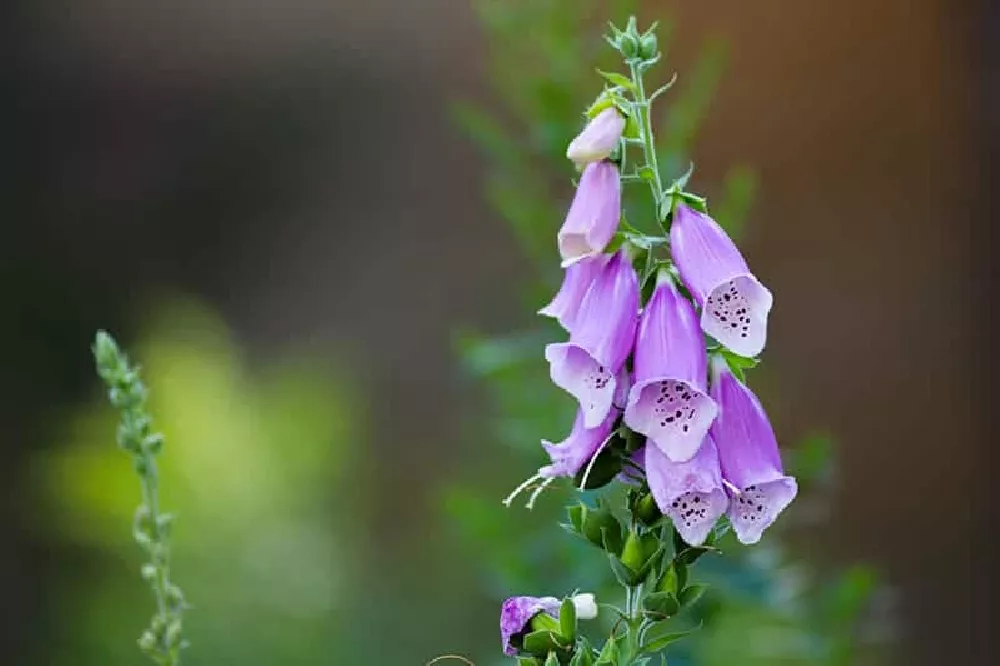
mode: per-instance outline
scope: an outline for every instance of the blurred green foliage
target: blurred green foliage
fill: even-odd
[[[467,102],[454,105],[455,122],[479,148],[487,162],[485,198],[511,230],[536,272],[523,282],[525,305],[533,310],[548,301],[561,278],[554,240],[571,196],[572,165],[565,158],[565,146],[583,125],[582,113],[603,87],[594,69],[614,69],[614,54],[599,36],[605,27],[597,16],[621,23],[640,3],[628,0],[476,0],[473,4],[482,23],[489,53],[491,80],[504,109],[501,114]],[[555,527],[570,492],[564,488],[548,494],[530,514],[517,507],[505,511],[499,504],[507,489],[496,486],[501,473],[511,487],[543,463],[540,438],[560,439],[574,417],[573,401],[551,385],[541,349],[563,334],[547,319],[524,331],[492,337],[465,330],[456,336],[456,347],[468,372],[481,380],[489,394],[492,438],[505,447],[511,463],[497,467],[492,459],[484,462],[476,486],[455,482],[443,492],[443,509],[471,559],[479,562],[486,589],[497,601],[512,594],[562,595],[580,587],[595,591],[603,602],[618,603],[620,591],[599,554]],[[800,497],[761,545],[747,550],[730,536],[721,543],[725,556],[703,558],[696,575],[712,585],[687,626],[701,623],[705,629],[669,648],[670,665],[875,664],[881,650],[859,642],[858,624],[878,586],[873,571],[860,565],[840,574],[813,575],[781,545],[783,532],[823,516],[816,508],[832,479],[832,445],[826,435],[810,435],[784,452],[788,469],[800,478]],[[697,135],[725,67],[725,46],[711,42],[692,71],[680,73],[679,82],[657,104],[660,165],[668,182],[687,170]],[[755,171],[736,164],[718,185],[706,187],[714,217],[736,237],[740,233],[758,187]],[[624,209],[630,224],[644,230],[656,228],[647,195],[625,189]],[[661,26],[662,80],[669,79],[668,30]],[[482,442],[482,423],[471,423],[470,430]],[[497,656],[486,663],[505,663]]]
[[[291,359],[251,372],[220,319],[197,303],[179,300],[158,310],[132,349],[151,391],[149,405],[167,439],[161,459],[162,504],[178,516],[173,538],[173,572],[194,608],[187,616],[185,633],[194,647],[185,653],[184,664],[327,663],[344,645],[344,621],[355,594],[352,580],[344,572],[361,573],[364,568],[353,545],[363,516],[356,512],[330,512],[331,505],[357,494],[364,486],[356,441],[362,408],[343,375],[313,358]],[[50,591],[60,633],[53,641],[49,664],[135,664],[141,659],[134,641],[148,616],[147,589],[139,577],[140,554],[128,535],[139,492],[128,458],[114,444],[116,415],[95,391],[94,401],[60,422],[56,445],[32,461],[33,484],[50,513],[46,537],[67,547],[85,548],[91,576],[67,570]]]

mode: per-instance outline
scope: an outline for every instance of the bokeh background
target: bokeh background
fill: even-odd
[[[143,364],[166,436],[164,501],[179,512],[174,573],[195,605],[187,626],[191,664],[423,664],[436,655],[459,651],[481,664],[497,663],[496,602],[512,579],[530,579],[544,542],[525,537],[529,530],[553,532],[559,493],[539,515],[501,509],[498,499],[539,464],[532,440],[515,453],[502,440],[562,436],[523,428],[475,366],[503,361],[505,346],[469,353],[468,338],[528,330],[545,293],[526,284],[549,279],[484,189],[492,164],[455,113],[461,100],[494,114],[511,113],[491,71],[515,44],[493,39],[481,12],[462,0],[336,2],[331,0],[13,1],[0,9],[0,293],[5,379],[0,385],[0,655],[9,664],[132,664],[150,609],[127,526],[139,493],[127,459],[113,445],[114,416],[104,405],[87,350],[95,328],[110,328]],[[711,2],[640,2],[641,20],[670,19],[670,51],[660,75],[691,72],[722,44],[727,55],[714,92],[698,107],[692,188],[710,192],[737,172],[736,188],[754,190],[741,239],[756,271],[778,296],[759,390],[784,442],[830,441],[833,456],[822,490],[781,535],[784,585],[799,589],[849,572],[866,592],[838,635],[872,663],[980,663],[992,647],[987,565],[992,559],[986,378],[989,341],[989,160],[997,133],[988,78],[995,69],[997,12],[985,3],[939,0]],[[596,3],[566,29],[594,47],[609,10]],[[783,624],[748,634],[769,646],[801,639]],[[727,663],[722,648],[683,655],[693,663]],[[563,63],[574,76],[589,76],[594,59]],[[759,663],[815,663],[808,651]],[[568,170],[552,196],[568,202]],[[757,601],[776,614],[781,600]]]

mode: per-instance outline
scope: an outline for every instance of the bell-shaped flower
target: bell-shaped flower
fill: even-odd
[[[627,372],[623,367],[616,379],[616,390],[612,408],[602,422],[594,428],[587,428],[585,424],[585,412],[578,410],[571,432],[562,442],[554,443],[546,440],[542,440],[542,446],[550,457],[552,463],[539,470],[539,476],[546,478],[562,476],[574,478],[579,471],[591,463],[610,438],[621,413],[627,394],[629,385]]]
[[[582,165],[602,160],[608,158],[621,139],[625,126],[625,119],[616,107],[612,106],[602,111],[590,121],[580,134],[573,139],[567,148],[566,157],[578,165]]]
[[[557,240],[563,267],[569,266],[582,259],[602,252],[611,240],[618,226],[621,212],[621,186],[617,167],[608,160],[590,163],[583,171],[573,200],[564,222],[558,233]]]
[[[750,271],[739,250],[721,227],[707,215],[694,210],[683,204],[676,206],[670,230],[671,255],[685,284],[701,309],[701,325],[703,330],[735,353],[747,357],[757,356],[765,346],[768,316],[773,302],[772,294]]]
[[[562,285],[556,295],[550,303],[537,312],[556,319],[565,330],[571,331],[584,296],[595,278],[605,266],[610,257],[602,253],[581,260],[566,268]]]
[[[692,303],[680,294],[669,275],[665,271],[660,274],[656,288],[642,315],[638,329],[633,360],[634,380],[626,406],[624,421],[632,429],[646,436],[650,443],[678,463],[688,460],[698,451],[717,412],[716,404],[707,394],[707,359],[704,341]]]
[[[619,251],[608,262],[595,279],[580,305],[568,343],[552,343],[546,347],[545,356],[550,365],[550,375],[554,383],[568,392],[576,398],[583,413],[585,428],[596,428],[607,416],[612,407],[619,380],[618,376],[633,346],[638,317],[639,297],[638,278],[625,251]]]
[[[717,355],[711,362],[711,394],[720,406],[720,414],[710,430],[718,448],[722,472],[731,495],[729,514],[734,531],[741,543],[750,544],[758,542],[763,532],[793,500],[797,493],[797,483],[795,479],[784,474],[775,434],[763,409],[755,395],[733,375],[725,359]]]
[[[703,543],[717,521],[726,511],[729,506],[729,499],[723,485],[718,451],[710,436],[706,436],[694,457],[685,462],[674,462],[655,446],[646,445],[643,450],[644,460],[643,465],[651,493],[660,511],[670,518],[675,528],[688,544],[697,546]]]
[[[561,604],[559,600],[553,597],[545,597],[539,598],[527,596],[507,598],[502,605],[500,621],[501,637],[504,654],[511,656],[517,655],[518,649],[512,643],[512,639],[526,632],[530,621],[540,613],[545,613],[557,619]]]
[[[506,599],[502,605],[500,623],[502,643],[504,654],[515,657],[519,649],[513,644],[522,634],[527,633],[532,629],[532,624],[541,625],[552,625],[557,621],[561,606],[560,600],[553,597],[541,597],[520,596]],[[590,593],[581,593],[571,597],[577,619],[588,620],[598,617],[598,609],[594,594]],[[532,622],[539,614],[543,614],[544,622]]]

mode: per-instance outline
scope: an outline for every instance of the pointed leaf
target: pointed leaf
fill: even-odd
[[[559,637],[552,631],[543,630],[531,632],[525,635],[522,644],[524,651],[537,655],[544,655],[553,650],[559,649],[562,647],[558,641]]]
[[[667,568],[659,587],[660,591],[669,592],[676,595],[685,587],[687,576],[687,566],[682,562],[674,559]]]
[[[577,623],[576,609],[572,598],[565,598],[562,603],[559,615],[560,633],[568,642],[572,642],[576,639]]]
[[[586,638],[582,637],[577,645],[573,658],[569,661],[569,666],[593,666],[594,661],[592,648]]]
[[[544,666],[559,666],[559,661],[557,657],[555,652],[549,652],[548,656],[544,662]]]
[[[613,85],[634,92],[636,87],[630,78],[622,74],[614,72],[606,72],[599,69],[596,72]]]
[[[651,654],[655,654],[661,651],[672,643],[689,635],[701,627],[700,625],[692,629],[685,631],[668,633],[652,639],[640,647],[640,653]]]
[[[647,595],[643,601],[643,608],[648,612],[661,619],[674,616],[679,611],[680,605],[675,595],[669,592],[657,592]]]
[[[684,588],[679,595],[679,600],[682,606],[688,607],[697,602],[703,595],[708,588],[707,584],[696,583]]]
[[[609,560],[611,568],[616,578],[620,584],[626,587],[630,587],[634,585],[633,579],[635,575],[629,568],[620,561],[616,555],[609,553]]]

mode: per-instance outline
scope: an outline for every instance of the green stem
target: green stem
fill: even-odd
[[[182,637],[182,614],[185,607],[182,593],[169,579],[169,536],[167,525],[168,516],[161,514],[159,499],[156,457],[162,442],[162,436],[151,431],[151,419],[146,408],[146,390],[136,369],[130,365],[128,359],[109,335],[99,331],[93,349],[98,372],[109,388],[110,403],[122,412],[118,435],[119,446],[133,455],[134,467],[140,481],[142,502],[138,510],[134,528],[136,540],[150,558],[143,568],[143,575],[151,586],[156,602],[156,612],[150,627],[143,634],[139,641],[140,648],[161,666],[177,666],[180,661],[180,652],[184,644]]]
[[[656,208],[656,213],[659,219],[664,193],[661,177],[656,156],[655,143],[652,127],[650,101],[646,96],[640,62],[632,60],[629,64],[632,81],[634,85],[634,100],[638,115],[642,149],[645,168],[651,170],[653,178],[649,183]]]

